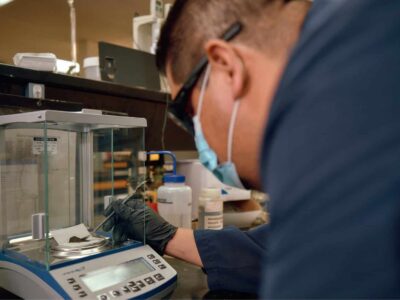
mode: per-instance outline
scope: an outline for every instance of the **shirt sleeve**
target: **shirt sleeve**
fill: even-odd
[[[268,225],[262,225],[246,232],[240,230],[235,227],[228,227],[222,230],[217,231],[211,230],[198,230],[194,232],[196,242],[208,279],[209,290],[226,290],[243,292],[248,293],[257,293],[259,289],[262,261],[266,250],[264,245],[268,234]]]

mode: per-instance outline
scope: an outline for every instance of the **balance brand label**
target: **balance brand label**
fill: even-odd
[[[43,137],[33,137],[32,150],[32,154],[35,155],[40,155],[44,152],[45,138]],[[55,137],[47,137],[47,150],[48,154],[54,155],[58,153],[58,139]]]

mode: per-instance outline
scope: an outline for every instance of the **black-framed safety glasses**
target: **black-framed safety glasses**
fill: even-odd
[[[208,59],[207,56],[203,56],[190,74],[188,78],[183,85],[177,94],[175,98],[169,105],[169,115],[178,125],[182,127],[194,136],[194,128],[192,120],[192,109],[190,103],[191,94],[193,89],[199,80],[206,67],[208,63]],[[236,22],[231,26],[229,28],[220,38],[225,41],[229,41],[236,37],[242,30],[243,26],[240,22]]]

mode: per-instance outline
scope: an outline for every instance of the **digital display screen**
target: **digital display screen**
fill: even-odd
[[[92,292],[96,292],[103,289],[116,285],[128,280],[148,273],[155,270],[151,265],[146,262],[144,258],[139,258],[116,266],[112,266],[100,269],[80,276],[80,277],[83,282]]]

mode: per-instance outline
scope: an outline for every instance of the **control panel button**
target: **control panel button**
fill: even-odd
[[[161,269],[166,269],[166,266],[163,264],[161,264],[157,266]]]
[[[165,279],[164,276],[158,273],[159,274],[155,274],[154,277],[157,281],[161,281]]]
[[[128,286],[131,287],[137,286],[136,285],[136,283],[132,281],[130,281],[129,283],[128,281]]]
[[[99,295],[96,297],[100,300],[109,300],[110,299],[108,295],[106,294],[101,294],[103,295]]]
[[[128,286],[124,286],[123,288],[122,286],[122,291],[125,293],[130,293],[131,291],[129,287]]]
[[[116,290],[112,291],[111,290],[110,294],[115,297],[119,297],[123,295],[122,294],[120,291]]]
[[[156,257],[152,254],[150,254],[146,256],[150,259],[154,259]]]
[[[145,286],[145,284],[143,282],[139,280],[140,281],[136,281],[137,286],[140,288],[144,288]]]
[[[131,288],[132,292],[136,292],[135,293],[140,291],[142,289],[137,286],[135,286]]]
[[[68,278],[67,281],[69,284],[72,284],[76,282],[74,278]]]
[[[83,298],[87,296],[87,293],[83,291],[80,291],[78,294],[80,298]]]
[[[155,259],[152,261],[156,264],[160,264],[162,262],[160,260],[156,259]]]
[[[148,277],[143,280],[148,284],[153,284],[156,282],[150,277]]]
[[[77,284],[75,284],[72,286],[74,290],[80,290],[81,288],[81,286]]]

